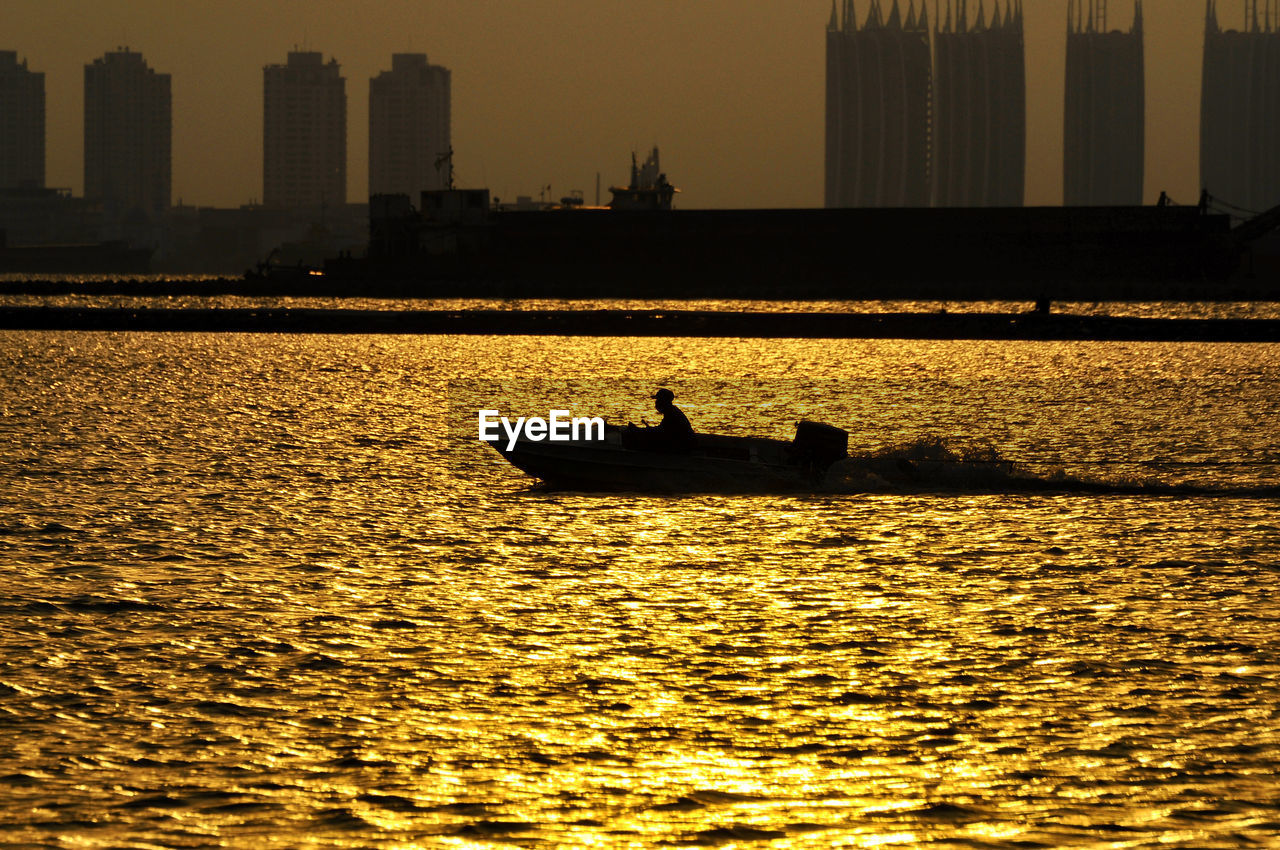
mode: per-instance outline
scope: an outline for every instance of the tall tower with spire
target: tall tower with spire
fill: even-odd
[[[826,156],[825,205],[829,207],[927,207],[930,202],[932,75],[926,0],[918,7],[910,0],[904,17],[898,0],[894,0],[886,15],[880,0],[871,0],[865,20],[860,26],[854,0],[844,0],[843,15],[834,1],[827,31]]]
[[[989,20],[983,0],[977,0],[976,16],[971,22],[967,0],[946,0],[945,17],[934,34],[935,63],[934,96],[935,205],[949,207],[1021,206],[1024,202],[1026,133],[1025,65],[1021,0],[993,1]]]
[[[1070,206],[1105,205],[1138,205],[1142,203],[1144,171],[1145,131],[1144,59],[1142,1],[1135,0],[1133,25],[1130,32],[1108,31],[1105,5],[1079,0],[1069,0],[1068,17],[1064,135],[1064,204]]]
[[[1247,0],[1242,30],[1223,30],[1218,18],[1216,0],[1206,0],[1201,117],[1201,186],[1216,198],[1236,207],[1239,213],[1260,212],[1280,204],[1280,30],[1276,7],[1269,0],[1260,8],[1258,0]]]

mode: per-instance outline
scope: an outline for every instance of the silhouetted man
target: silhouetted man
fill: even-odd
[[[661,387],[653,397],[655,401],[655,409],[663,415],[663,419],[656,429],[666,437],[676,441],[692,442],[693,430],[688,418],[679,408],[674,405],[674,393],[668,389]]]
[[[654,396],[656,410],[664,416],[659,425],[641,430],[636,428],[633,433],[638,439],[633,442],[638,447],[655,451],[682,452],[692,450],[694,443],[694,433],[688,418],[674,403],[674,394],[670,389],[660,388]]]

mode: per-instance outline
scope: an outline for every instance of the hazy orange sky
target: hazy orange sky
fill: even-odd
[[[83,192],[83,65],[121,45],[142,53],[151,68],[173,75],[173,201],[230,207],[262,197],[262,66],[284,61],[288,50],[304,46],[340,61],[348,92],[349,200],[366,196],[368,79],[389,66],[392,52],[421,52],[453,72],[453,137],[458,184],[488,187],[498,196],[535,195],[548,184],[555,198],[580,188],[592,202],[598,172],[604,187],[627,180],[631,154],[657,143],[682,207],[820,206],[823,192],[824,44],[832,0],[374,0],[4,0],[0,5],[0,49],[15,50],[47,78],[48,184]],[[1186,204],[1198,195],[1198,124],[1204,0],[1145,0],[1148,112],[1145,199],[1153,202],[1162,189]],[[1027,204],[1060,204],[1066,0],[1024,0],[1028,89]],[[1219,14],[1228,28],[1240,28],[1245,0],[1218,0]],[[1129,29],[1133,0],[1111,0],[1111,27]],[[857,0],[859,15],[865,15],[869,0]]]

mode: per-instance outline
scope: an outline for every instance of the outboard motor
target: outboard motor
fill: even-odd
[[[815,473],[822,473],[833,463],[847,457],[848,437],[847,431],[828,424],[810,421],[802,421],[797,424],[796,432],[792,445],[793,456],[798,464],[808,467]]]

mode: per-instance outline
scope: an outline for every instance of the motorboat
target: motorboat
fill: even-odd
[[[847,431],[820,422],[801,421],[792,440],[694,433],[692,441],[678,449],[654,443],[652,429],[605,425],[600,439],[552,441],[525,438],[490,443],[506,460],[550,489],[586,492],[722,493],[836,493],[1036,490],[1053,488],[1055,482],[1028,475],[987,447],[954,448],[941,439],[926,437],[871,454],[849,455]]]
[[[603,439],[558,441],[532,440],[523,436],[509,443],[501,441],[490,443],[507,461],[551,489],[582,491],[616,491],[678,493],[707,492],[807,492],[821,489],[829,467],[847,456],[848,432],[823,423],[805,421],[798,423],[794,440],[695,433],[690,442],[677,448],[651,439],[654,429],[605,425]]]

